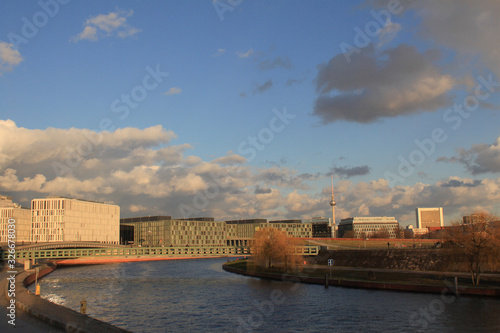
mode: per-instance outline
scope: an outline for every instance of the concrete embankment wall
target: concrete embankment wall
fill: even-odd
[[[328,259],[334,259],[336,266],[383,269],[392,269],[416,271],[436,271],[469,272],[465,263],[460,263],[452,251],[445,249],[394,249],[379,250],[321,250],[319,254],[316,258],[316,263],[326,265]],[[499,272],[499,267],[485,267],[481,268],[483,272]]]
[[[354,288],[372,289],[398,291],[425,293],[448,294],[454,294],[455,292],[452,287],[417,285],[380,282],[345,280],[313,277],[296,275],[283,273],[281,274],[249,271],[232,267],[229,265],[223,265],[223,269],[229,272],[249,276],[282,281],[287,282],[304,283],[343,287]],[[500,290],[496,289],[468,288],[459,287],[459,294],[464,295],[489,296],[500,297]]]
[[[17,308],[55,327],[63,329],[67,332],[86,333],[104,332],[119,333],[125,333],[129,331],[117,327],[82,314],[75,311],[43,299],[27,291],[26,286],[35,281],[35,276],[33,271],[29,272],[24,271],[16,276],[16,304]],[[56,269],[54,266],[43,266],[39,273],[38,278],[48,274]],[[6,288],[3,292],[8,293]]]

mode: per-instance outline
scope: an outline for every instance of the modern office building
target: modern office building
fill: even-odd
[[[226,222],[183,220],[172,220],[170,216],[148,216],[146,217],[124,218],[119,221],[122,226],[133,226],[134,230],[134,245],[157,247],[164,246],[226,246]]]
[[[396,238],[396,232],[399,228],[399,224],[397,220],[393,217],[350,217],[342,220],[338,226],[338,237],[343,238],[348,232],[352,231],[352,237],[356,238],[369,237],[374,234],[381,231],[387,231],[390,238]]]
[[[335,229],[335,224],[332,225],[331,218],[318,217],[314,217],[312,218],[303,220],[303,223],[310,223],[312,226],[312,238],[334,238],[336,234],[332,227]]]
[[[312,224],[306,224],[299,220],[279,220],[275,221],[269,221],[269,223],[260,225],[260,228],[271,227],[280,230],[285,231],[289,237],[302,238],[312,238]]]
[[[302,238],[312,238],[312,223],[306,224],[299,220],[276,220],[267,222],[267,219],[247,219],[245,220],[234,220],[226,221],[226,230],[227,244],[231,246],[243,246],[248,245],[253,238],[256,232],[264,228],[273,228],[284,231],[291,237]]]
[[[226,241],[228,246],[247,246],[258,230],[261,224],[266,224],[268,220],[264,219],[249,219],[247,220],[238,220],[226,221]]]
[[[417,228],[440,227],[444,227],[443,209],[441,206],[436,208],[416,208],[416,224]]]
[[[24,208],[17,204],[12,202],[12,197],[0,196],[0,243],[8,243],[9,237],[9,230],[11,230],[10,234],[15,236],[15,238],[9,238],[15,242],[18,247],[23,242],[30,242],[31,226],[31,209]]]
[[[93,201],[62,197],[48,197],[44,199],[33,199],[31,203],[32,225],[31,242],[57,242],[80,241],[99,242],[113,244],[119,244],[120,229],[119,225],[120,211],[120,207],[116,205]]]

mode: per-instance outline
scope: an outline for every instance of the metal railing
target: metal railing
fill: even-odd
[[[223,247],[130,247],[108,248],[83,248],[61,249],[29,250],[16,250],[16,259],[56,259],[90,257],[147,257],[164,256],[168,257],[189,256],[197,257],[212,256],[247,255],[251,255],[249,247],[234,247],[227,246]],[[317,255],[319,250],[319,246],[297,246],[294,252],[298,255]],[[9,253],[3,250],[2,257],[3,260],[7,260]]]

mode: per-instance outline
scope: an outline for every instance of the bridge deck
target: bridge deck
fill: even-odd
[[[16,259],[54,259],[71,258],[94,257],[113,257],[136,256],[147,256],[151,257],[160,256],[200,256],[198,257],[208,256],[250,255],[250,248],[246,247],[228,247],[130,247],[108,248],[88,248],[56,249],[34,250],[16,250],[15,255]],[[296,249],[296,255],[317,255],[319,247],[315,246],[298,246]],[[3,260],[13,259],[11,253],[10,258],[8,251],[3,251],[2,256]]]

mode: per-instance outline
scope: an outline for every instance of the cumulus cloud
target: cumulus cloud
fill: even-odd
[[[125,11],[118,10],[107,14],[100,14],[90,18],[85,21],[84,27],[82,32],[75,36],[71,37],[70,41],[76,42],[82,40],[96,41],[104,37],[116,36],[120,38],[124,38],[132,36],[141,31],[140,30],[128,24],[127,19],[133,15],[133,10]]]
[[[14,48],[13,44],[5,43],[7,42],[0,41],[0,77],[6,72],[12,71],[12,69],[20,63],[23,59],[19,51]]]
[[[133,204],[129,206],[128,210],[133,213],[144,211],[148,211],[148,207],[147,207],[143,205],[135,205]]]
[[[203,161],[200,157],[185,154],[192,146],[188,144],[172,145],[171,141],[176,135],[159,125],[144,129],[130,128],[100,133],[86,129],[55,129],[34,130],[18,127],[12,120],[0,121],[0,193],[10,195],[19,203],[29,206],[29,202],[19,201],[53,195],[61,195],[116,203],[121,206],[122,217],[159,214],[180,217],[213,216],[219,220],[258,217],[271,219],[286,218],[306,218],[329,215],[330,185],[324,173],[301,173],[283,166],[256,168],[245,164],[244,158],[232,152],[210,161]],[[418,183],[411,186],[390,187],[385,179],[354,183],[348,179],[343,179],[335,183],[338,219],[368,214],[397,216],[403,224],[414,223],[411,219],[415,207],[444,206],[446,210],[445,215],[452,216],[479,206],[497,208],[500,201],[500,178],[476,180],[465,178],[452,177],[433,184]],[[71,172],[58,174],[51,168],[54,161],[69,168]],[[339,168],[347,175],[362,173],[365,167]],[[325,186],[318,191],[312,184],[325,181]]]
[[[472,145],[470,149],[461,148],[457,149],[457,155],[452,157],[440,157],[436,160],[439,162],[458,163],[464,165],[467,171],[473,175],[476,175],[490,172],[493,173],[500,173],[500,138],[499,136],[493,144],[478,144]]]
[[[451,101],[450,92],[457,82],[452,76],[442,73],[433,63],[439,59],[439,51],[434,49],[421,53],[413,46],[403,44],[377,53],[372,45],[368,46],[355,55],[351,63],[347,64],[343,54],[338,54],[326,63],[319,65],[316,81],[316,89],[319,95],[315,102],[313,113],[321,119],[324,124],[341,120],[364,123],[374,122],[382,118],[394,117],[426,111],[433,111],[449,105]]]

